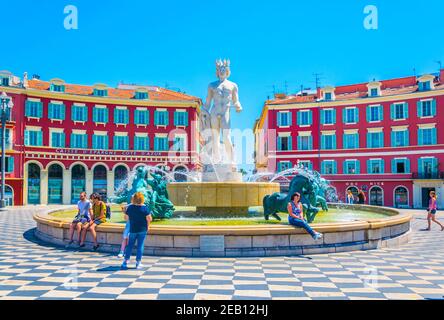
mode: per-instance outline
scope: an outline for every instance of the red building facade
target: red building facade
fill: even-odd
[[[367,202],[373,205],[422,208],[428,204],[428,194],[432,189],[438,193],[440,208],[444,206],[444,69],[438,74],[403,78],[337,87],[326,87],[310,93],[302,93],[292,96],[278,96],[273,100],[267,101],[255,126],[256,147],[255,158],[257,172],[280,172],[301,164],[319,172],[330,181],[340,200],[344,202],[347,190],[354,192],[360,187],[366,192]]]
[[[176,176],[178,180],[186,179],[185,173],[199,166],[198,155],[197,119],[201,102],[199,98],[158,87],[121,85],[117,88],[110,88],[102,84],[91,86],[68,84],[59,78],[48,81],[20,79],[7,72],[0,72],[0,92],[5,92],[12,100],[14,104],[7,122],[7,139],[6,190],[10,205],[33,204],[65,204],[74,203],[78,197],[78,193],[83,190],[88,193],[97,192],[109,198],[133,169],[141,165],[155,166]]]

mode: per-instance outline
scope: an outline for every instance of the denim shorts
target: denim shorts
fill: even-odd
[[[430,209],[430,214],[431,214],[435,215],[437,211],[436,209],[432,209],[431,211]]]
[[[83,218],[85,217],[81,218],[75,218],[72,222],[73,224],[77,224],[78,223],[82,224],[82,225],[90,222],[91,221],[87,218]]]
[[[130,234],[130,225],[129,221],[128,221],[125,226],[125,228],[123,233],[123,237],[124,239],[128,239]]]

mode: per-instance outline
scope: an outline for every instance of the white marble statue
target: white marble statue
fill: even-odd
[[[233,147],[231,140],[230,119],[230,109],[233,105],[237,112],[241,112],[242,108],[238,98],[238,87],[235,83],[228,80],[230,73],[230,60],[216,60],[216,73],[219,80],[209,84],[206,102],[201,111],[200,123],[204,138],[206,141],[204,148],[203,163],[213,165],[230,165],[235,171],[235,165]]]

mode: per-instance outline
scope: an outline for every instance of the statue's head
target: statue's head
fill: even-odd
[[[216,74],[218,78],[222,81],[226,79],[230,76],[231,71],[230,70],[230,60],[223,60],[223,62],[221,59],[217,60],[216,61]]]

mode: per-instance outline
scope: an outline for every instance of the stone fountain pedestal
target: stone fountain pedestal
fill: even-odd
[[[218,164],[216,165],[208,165],[204,166],[204,171],[202,174],[202,182],[242,182],[242,174],[236,170],[236,166],[229,164]]]

